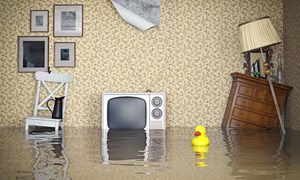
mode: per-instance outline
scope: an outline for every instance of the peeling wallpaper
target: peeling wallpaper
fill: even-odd
[[[283,23],[282,0],[213,0],[209,1],[201,0],[192,0],[188,1],[180,0],[171,1],[161,0],[161,25],[144,32],[138,30],[121,19],[109,0],[96,1],[92,0],[55,0],[1,0],[0,5],[0,72],[0,100],[0,126],[15,126],[22,127],[25,123],[25,117],[33,113],[35,86],[34,73],[17,73],[17,36],[49,36],[49,64],[53,72],[67,72],[73,74],[73,81],[69,89],[69,94],[65,125],[70,127],[87,126],[101,127],[101,92],[144,92],[148,89],[154,92],[163,91],[167,93],[167,127],[193,126],[197,124],[202,124],[206,126],[220,126],[222,121],[231,85],[231,78],[230,73],[236,71],[243,72],[243,59],[240,53],[238,34],[238,24],[264,16],[269,16],[282,38]],[[53,38],[53,4],[83,4],[84,24],[83,37],[78,38]],[[53,62],[54,42],[76,42],[76,68],[53,68]],[[30,33],[30,10],[49,10],[49,33]],[[279,49],[283,49],[280,44]]]

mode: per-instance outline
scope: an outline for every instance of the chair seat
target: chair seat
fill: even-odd
[[[48,117],[36,116],[30,116],[32,117],[27,117],[26,120],[25,130],[28,131],[30,125],[31,126],[36,126],[49,127],[53,127],[55,128],[55,132],[56,136],[58,134],[59,124],[62,120],[63,119],[53,119]]]
[[[30,117],[26,117],[26,121],[27,119],[31,120],[35,120],[46,121],[50,121],[59,122],[63,119],[55,119],[44,116],[28,116]]]
[[[31,133],[30,135],[28,131],[26,131],[26,139],[29,140],[34,140],[38,139],[39,140],[45,138],[49,139],[50,138],[59,138],[59,134],[56,132],[52,132],[54,131],[50,132],[36,133]]]

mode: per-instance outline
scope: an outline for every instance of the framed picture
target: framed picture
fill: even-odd
[[[47,36],[41,36],[37,37],[29,36],[19,36],[18,39],[18,72],[30,72],[43,71],[47,71],[48,69],[49,46],[49,37]]]
[[[251,76],[257,77],[261,77],[263,74],[263,63],[264,63],[262,55],[260,52],[252,52],[254,53],[250,53],[250,58],[251,72]],[[264,59],[266,59],[266,53],[263,53]]]
[[[264,63],[262,55],[260,51],[261,50],[255,50],[253,51],[244,53],[245,63],[244,62],[245,73],[252,76],[257,77],[264,77],[264,70],[263,63]],[[272,62],[271,64],[273,50],[267,47],[263,49],[263,54],[265,61],[271,65],[269,66],[273,66]]]
[[[30,31],[33,32],[48,32],[49,14],[48,16],[49,12],[48,10],[34,10],[30,11]]]
[[[74,42],[55,42],[54,45],[54,66],[57,67],[75,67],[75,46],[76,46]]]
[[[83,5],[54,5],[54,36],[57,37],[82,37],[83,35]]]

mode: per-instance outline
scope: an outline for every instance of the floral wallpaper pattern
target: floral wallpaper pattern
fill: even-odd
[[[202,124],[206,126],[220,126],[222,121],[231,85],[231,73],[235,71],[243,72],[243,58],[240,53],[238,35],[238,24],[264,16],[269,16],[282,37],[282,0],[213,0],[209,1],[201,0],[179,0],[171,1],[161,0],[161,25],[144,32],[138,30],[121,19],[109,0],[98,1],[92,0],[28,0],[24,1],[14,0],[1,0],[0,5],[0,39],[0,80],[0,126],[24,126],[26,116],[32,114],[35,90],[35,82],[33,73],[17,73],[17,36],[49,36],[49,64],[53,72],[67,72],[73,74],[73,81],[70,87],[65,125],[74,127],[83,126],[91,126],[100,127],[101,121],[101,92],[144,92],[149,89],[154,92],[163,91],[167,93],[167,127],[193,126],[197,124]],[[53,8],[53,4],[84,4],[84,17],[83,37],[77,38],[53,38]],[[53,62],[54,42],[76,42],[76,68],[53,68]],[[30,33],[30,10],[49,10],[49,33]]]
[[[300,101],[299,93],[300,85],[299,81],[300,71],[299,72],[300,65],[298,60],[300,55],[300,49],[299,51],[300,41],[300,36],[299,32],[300,26],[300,15],[299,10],[300,6],[299,2],[291,0],[285,0],[283,4],[284,16],[284,38],[283,36],[284,44],[284,64],[283,75],[285,83],[293,86],[294,87],[290,94],[287,102],[287,106],[285,116],[286,114],[286,126],[290,128],[300,130],[300,118],[299,120],[300,115],[299,111]]]

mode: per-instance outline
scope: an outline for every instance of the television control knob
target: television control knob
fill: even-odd
[[[162,111],[160,109],[156,108],[152,110],[152,116],[154,119],[158,119],[162,117]]]
[[[155,107],[160,107],[162,104],[162,99],[159,97],[157,96],[153,98],[152,101],[152,105]]]

